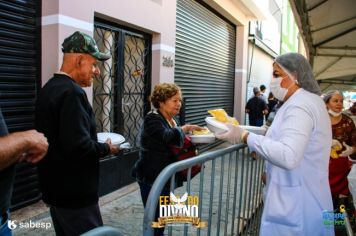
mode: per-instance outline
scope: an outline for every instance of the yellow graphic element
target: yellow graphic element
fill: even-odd
[[[335,146],[331,148],[330,157],[334,159],[336,159],[340,156],[339,155],[337,152],[343,149],[342,148],[341,146]]]
[[[162,217],[158,218],[158,222],[152,222],[151,227],[156,228],[161,228],[165,227],[166,224],[179,223],[191,223],[193,227],[198,228],[208,227],[208,222],[204,221],[201,221],[200,218],[196,217],[175,216],[170,216],[168,217]]]
[[[204,128],[200,130],[193,130],[193,135],[204,135],[212,133],[211,132],[208,128]]]
[[[207,226],[208,224],[207,222],[203,221],[199,218],[199,196],[189,196],[186,191],[181,197],[171,192],[169,196],[159,196],[159,217],[157,222],[152,222],[151,227],[156,228],[163,228],[166,224],[183,223],[190,223],[193,227],[198,228],[202,228]]]
[[[340,213],[346,212],[345,211],[345,205],[340,205],[339,209]]]
[[[218,121],[223,123],[235,125],[239,125],[239,123],[234,117],[230,117],[225,111],[224,109],[215,109],[213,110],[208,110],[208,114],[209,113]]]

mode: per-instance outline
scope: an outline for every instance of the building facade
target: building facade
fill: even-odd
[[[134,147],[131,152],[125,153],[121,156],[104,158],[101,162],[102,173],[101,180],[101,195],[110,192],[133,181],[130,175],[130,170],[137,157],[137,138],[140,125],[144,116],[149,110],[148,96],[156,84],[163,82],[175,82],[181,86],[185,100],[185,108],[182,114],[185,122],[202,124],[208,109],[222,107],[243,123],[246,98],[248,63],[248,47],[249,21],[262,18],[266,8],[258,4],[256,0],[208,0],[204,1],[188,0],[142,0],[72,1],[68,0],[24,1],[0,2],[0,13],[3,18],[0,32],[3,57],[0,61],[0,90],[2,97],[0,104],[11,131],[33,128],[33,118],[34,104],[38,91],[60,67],[62,59],[61,44],[66,37],[78,30],[93,36],[101,50],[111,53],[112,58],[101,64],[101,77],[95,79],[93,86],[85,89],[94,109],[99,132],[116,132],[122,134]],[[37,186],[36,167],[19,164],[13,204],[16,207],[38,200],[40,196]]]

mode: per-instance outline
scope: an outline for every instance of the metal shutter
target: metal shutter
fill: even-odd
[[[183,95],[185,102],[185,123],[204,124],[204,118],[208,115],[207,110],[217,108],[224,108],[231,116],[233,112],[234,82],[235,54],[236,32],[235,26],[196,1],[192,0],[177,0],[177,7],[176,45],[175,62],[175,81],[182,89]]]
[[[41,2],[38,0],[0,0],[0,69],[0,106],[10,132],[32,129],[34,126],[34,118],[35,102],[38,83],[40,79],[40,42],[40,10]],[[17,208],[23,205],[40,199],[40,193],[38,187],[36,168],[27,164],[18,164],[13,196],[12,201],[12,208]]]

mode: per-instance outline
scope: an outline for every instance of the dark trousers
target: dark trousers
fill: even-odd
[[[264,118],[262,116],[261,118],[257,118],[255,119],[249,118],[249,125],[252,126],[257,126],[259,127],[263,125]]]
[[[94,205],[85,207],[72,209],[55,207],[56,206],[50,206],[50,212],[52,219],[55,231],[57,236],[76,236],[86,232],[92,229],[103,225],[103,223],[98,203]]]
[[[138,183],[140,187],[141,196],[144,207],[146,207],[146,203],[148,198],[148,196],[152,187],[151,185],[145,183],[139,182]],[[164,228],[158,228],[154,229],[154,236],[163,236],[164,230]],[[163,196],[169,196],[170,192],[171,191],[167,188],[164,188],[161,193],[160,195]],[[157,205],[155,216],[155,220],[156,222],[159,216],[159,205]]]

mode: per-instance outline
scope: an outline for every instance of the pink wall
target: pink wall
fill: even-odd
[[[174,59],[175,37],[175,23],[176,1],[150,0],[138,0],[134,1],[120,0],[109,0],[103,1],[87,0],[83,6],[83,1],[63,0],[47,0],[42,2],[42,85],[44,85],[52,75],[56,71],[60,68],[62,59],[61,44],[66,37],[75,31],[79,30],[92,35],[94,27],[94,15],[120,24],[149,33],[153,35],[152,56],[152,78],[153,86],[161,81],[174,82],[174,67],[162,67],[162,56],[172,56]],[[92,96],[91,89],[86,89],[90,101]]]
[[[75,31],[79,30],[92,35],[94,27],[94,16],[96,16],[126,26],[152,34],[152,88],[160,82],[174,82],[174,67],[165,67],[162,65],[163,57],[170,57],[174,59],[175,51],[176,9],[176,0],[105,0],[101,1],[93,0],[80,1],[66,0],[44,0],[42,4],[42,85],[46,83],[51,76],[59,69],[62,61],[61,44],[66,37]],[[246,87],[247,55],[248,42],[247,41],[247,32],[248,22],[251,12],[238,5],[238,1],[224,0],[213,0],[205,2],[236,25],[237,25],[235,93],[235,116],[243,122]],[[90,101],[92,97],[92,88],[86,89]]]

